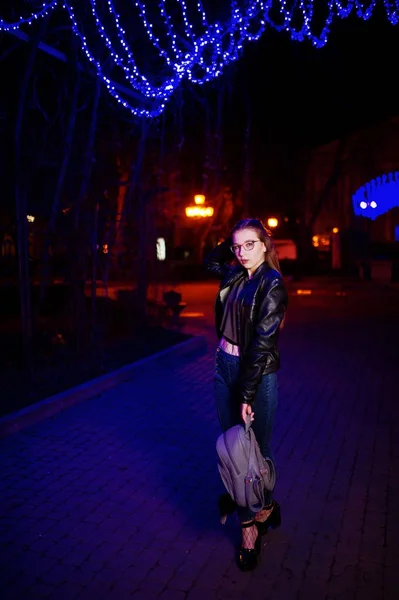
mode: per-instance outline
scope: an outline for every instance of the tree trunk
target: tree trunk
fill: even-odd
[[[142,127],[142,131],[138,151],[136,166],[135,180],[137,192],[137,213],[138,235],[138,258],[137,281],[137,291],[138,309],[140,317],[146,323],[147,315],[146,305],[147,301],[148,276],[147,269],[147,247],[148,233],[147,210],[147,200],[146,196],[143,192],[143,186],[142,181],[143,171],[142,167],[144,158],[146,141],[148,132],[148,124],[143,120]]]
[[[97,123],[98,109],[101,92],[101,85],[99,79],[96,78],[95,90],[87,140],[87,144],[85,150],[84,165],[81,183],[75,206],[75,212],[74,227],[76,233],[79,227],[80,209],[88,190],[89,186],[92,169],[94,149],[95,137]]]
[[[84,299],[85,283],[87,278],[86,265],[86,258],[93,245],[88,242],[86,236],[79,236],[80,224],[80,214],[81,208],[88,191],[92,171],[95,137],[97,122],[98,110],[101,93],[100,81],[96,77],[95,89],[92,109],[85,152],[83,170],[81,183],[74,209],[74,228],[75,238],[71,250],[71,261],[73,265],[73,273],[71,279],[73,290],[75,311],[76,351],[80,353],[81,345],[84,304]],[[91,283],[96,287],[96,281]],[[83,241],[79,246],[79,240]],[[93,255],[92,259],[97,260]],[[91,274],[93,277],[93,270]]]
[[[212,218],[206,218],[204,225],[200,226],[196,237],[196,241],[194,253],[194,259],[197,264],[202,264],[204,246],[208,235],[212,228],[214,223],[218,216],[219,211],[223,202],[224,196],[222,188],[223,154],[222,142],[223,138],[222,130],[223,120],[223,103],[225,90],[223,86],[218,89],[216,124],[216,135],[212,137],[216,138],[216,144],[213,149],[213,166],[215,175],[213,197],[215,198],[214,205],[214,214]]]
[[[44,298],[49,281],[49,251],[51,243],[51,237],[54,231],[56,219],[58,213],[61,195],[68,167],[72,149],[73,138],[75,127],[80,86],[79,69],[75,69],[75,79],[72,94],[72,98],[69,117],[67,127],[67,132],[64,144],[64,151],[53,198],[52,209],[51,215],[47,229],[43,252],[44,252],[41,280],[40,299],[38,309],[39,311]]]
[[[116,212],[114,226],[114,234],[109,237],[112,239],[112,248],[110,248],[112,260],[112,268],[115,274],[120,272],[118,258],[122,253],[124,243],[125,229],[126,200],[129,187],[127,183],[129,180],[129,171],[123,170],[122,168],[120,159],[118,157],[118,170],[120,182],[118,189]]]
[[[245,156],[243,184],[243,208],[244,214],[247,218],[249,214],[250,204],[250,190],[251,178],[250,174],[251,168],[250,143],[251,133],[251,109],[249,96],[247,87],[246,101],[247,103],[247,120],[245,132],[245,137],[244,150]]]
[[[79,95],[80,87],[80,79],[78,70],[76,68],[75,76],[75,80],[72,92],[72,99],[70,112],[68,121],[66,137],[64,143],[64,152],[55,190],[52,207],[52,211],[49,226],[50,235],[54,229],[60,201],[61,194],[71,154],[73,138],[75,128]]]
[[[15,192],[17,233],[20,309],[23,361],[28,370],[32,371],[32,329],[31,306],[31,294],[29,268],[28,243],[26,189],[24,179],[23,162],[21,154],[21,138],[23,126],[23,119],[29,84],[31,77],[39,44],[46,30],[49,17],[43,19],[37,33],[31,40],[30,51],[21,85],[19,100],[17,109],[14,139],[15,177]]]
[[[98,252],[97,248],[98,230],[98,220],[99,204],[95,203],[91,242],[91,254],[92,258],[91,273],[91,336],[91,343],[96,342],[95,335],[97,327],[97,268]]]

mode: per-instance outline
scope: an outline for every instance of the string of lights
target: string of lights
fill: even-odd
[[[399,171],[394,171],[371,180],[359,188],[352,197],[354,212],[356,215],[366,217],[374,220],[379,216],[398,205],[399,207]]]
[[[227,65],[238,59],[245,43],[258,40],[268,26],[286,33],[295,41],[309,40],[317,49],[325,45],[334,19],[345,19],[353,13],[363,20],[370,19],[377,4],[377,0],[328,0],[322,3],[311,0],[245,0],[230,0],[230,16],[225,22],[211,21],[202,0],[133,0],[129,3],[113,0],[101,3],[96,0],[55,0],[45,3],[34,13],[8,23],[0,17],[0,31],[9,32],[22,31],[57,8],[66,10],[70,20],[72,31],[78,36],[82,50],[113,98],[136,116],[151,118],[160,116],[173,93],[184,79],[200,85],[219,77]],[[392,25],[399,24],[399,0],[378,0],[384,4],[387,18]],[[136,93],[134,104],[114,85],[111,75],[121,80]],[[145,50],[136,43],[138,28],[147,42]],[[144,53],[150,57],[144,67],[141,57]],[[140,107],[140,95],[145,101],[146,108]],[[148,109],[148,99],[153,103]]]
[[[18,29],[23,25],[30,25],[39,19],[49,14],[60,4],[59,0],[54,0],[51,2],[43,3],[42,8],[38,11],[25,18],[21,17],[14,22],[8,23],[2,19],[0,14],[0,31],[14,31]]]

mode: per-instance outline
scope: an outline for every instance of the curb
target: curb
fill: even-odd
[[[116,370],[49,397],[39,401],[29,406],[0,418],[0,439],[8,436],[45,419],[55,415],[73,405],[98,395],[113,387],[131,378],[137,371],[141,373],[155,364],[161,363],[166,359],[182,356],[186,356],[199,351],[205,352],[207,348],[206,336],[194,336],[193,338],[165,349],[155,354],[124,366]]]
[[[382,284],[380,285],[374,285],[367,288],[353,287],[331,288],[323,288],[313,287],[310,285],[303,285],[299,287],[289,287],[287,290],[288,295],[297,297],[306,296],[346,296],[350,297],[361,296],[369,296],[394,295],[398,294],[399,288],[388,284]]]

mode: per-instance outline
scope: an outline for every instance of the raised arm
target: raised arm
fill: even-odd
[[[204,260],[204,265],[207,270],[216,275],[221,279],[224,279],[229,274],[232,269],[231,265],[229,264],[233,256],[230,249],[231,241],[229,237],[221,243],[218,244]]]

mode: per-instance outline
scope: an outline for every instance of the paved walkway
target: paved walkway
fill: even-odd
[[[241,574],[234,563],[234,548],[238,538],[238,525],[232,518],[224,528],[219,524],[215,501],[222,488],[216,470],[215,441],[219,432],[212,397],[213,337],[209,325],[210,354],[168,364],[84,402],[8,438],[0,440],[0,575],[2,600],[33,600],[45,598],[53,600],[245,600],[396,600],[399,596],[399,462],[398,355],[399,321],[396,304],[388,295],[385,300],[357,297],[292,297],[288,322],[281,336],[283,366],[280,372],[280,403],[274,438],[279,474],[276,496],[282,506],[283,526],[266,536],[260,565],[254,573]]]

